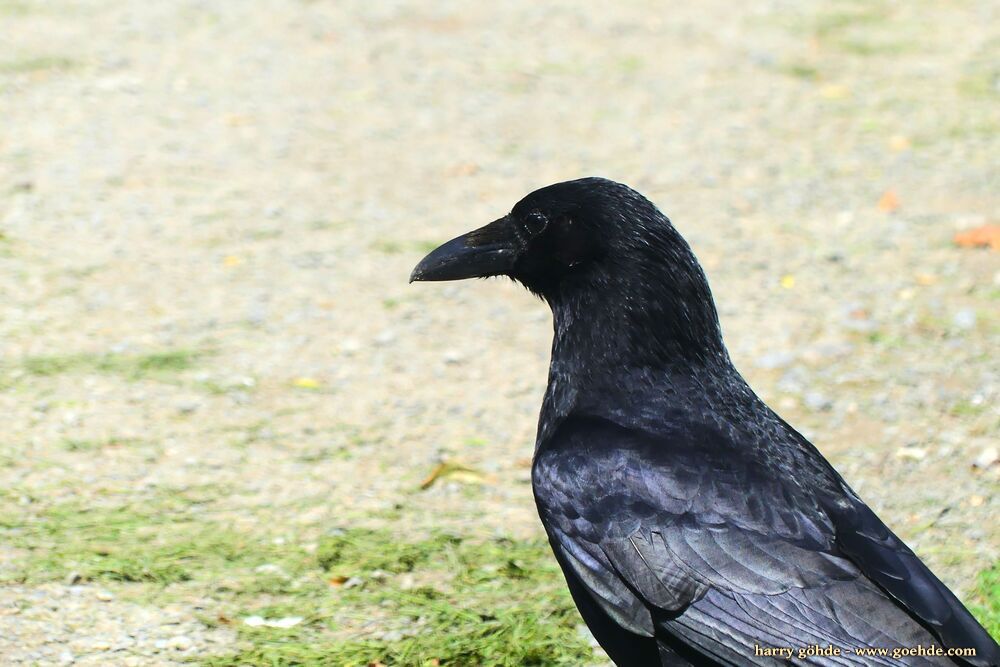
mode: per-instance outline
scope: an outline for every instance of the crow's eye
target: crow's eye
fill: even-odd
[[[531,213],[523,218],[522,223],[524,229],[529,236],[533,236],[544,231],[548,224],[548,218],[540,212],[535,211]]]

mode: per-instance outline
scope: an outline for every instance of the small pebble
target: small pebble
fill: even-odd
[[[360,342],[354,339],[345,339],[340,344],[340,350],[344,355],[350,356],[359,351],[362,346]]]
[[[953,324],[957,329],[965,331],[973,329],[975,327],[977,320],[977,316],[975,311],[971,309],[963,309],[954,314],[952,321]]]
[[[973,463],[974,467],[983,469],[988,468],[1000,461],[1000,450],[996,447],[986,447],[980,454]]]
[[[768,370],[772,370],[786,367],[793,363],[796,358],[791,353],[783,351],[776,351],[762,355],[755,360],[755,365],[759,368]]]
[[[927,454],[927,450],[925,448],[915,447],[902,447],[896,450],[896,454],[897,458],[907,460],[920,461],[926,458]]]
[[[816,411],[827,411],[831,409],[833,405],[831,400],[819,392],[807,392],[804,397],[804,404],[810,409]]]
[[[170,639],[167,643],[167,648],[174,650],[181,651],[189,650],[193,646],[193,642],[191,638],[185,635],[179,635]]]
[[[379,346],[385,346],[390,344],[395,341],[396,337],[395,333],[390,330],[385,330],[377,335],[374,339],[375,344]]]

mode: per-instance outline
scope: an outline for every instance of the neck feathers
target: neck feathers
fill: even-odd
[[[592,373],[603,367],[612,370],[647,367],[668,369],[730,364],[722,339],[718,316],[706,277],[688,245],[668,222],[657,226],[659,234],[647,234],[624,253],[606,257],[598,269],[581,276],[565,280],[549,299],[554,318],[553,361],[573,361],[576,368]]]

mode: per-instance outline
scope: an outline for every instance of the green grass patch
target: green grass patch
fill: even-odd
[[[881,37],[874,35],[847,36],[836,41],[836,46],[844,52],[863,57],[885,55],[900,55],[913,49],[913,45],[906,42],[888,37]]]
[[[27,3],[20,0],[0,0],[0,15],[11,16],[22,16],[26,15],[31,11],[31,7]]]
[[[991,406],[986,400],[976,403],[969,400],[960,400],[950,405],[949,410],[950,414],[959,417],[975,417],[987,413]]]
[[[892,5],[881,0],[841,0],[840,2],[824,4],[819,11],[801,14],[784,22],[789,29],[798,34],[810,35],[822,46],[841,53],[861,57],[898,55],[914,51],[922,46],[920,38],[922,25],[895,15]]]
[[[1000,68],[990,69],[984,67],[965,75],[958,82],[958,91],[964,95],[971,97],[991,97],[1000,95]]]
[[[308,222],[308,228],[313,231],[327,231],[343,229],[348,227],[348,223],[344,221],[335,221],[324,219],[316,219]]]
[[[212,518],[213,503],[229,494],[224,488],[202,487],[182,490],[164,490],[146,497],[65,502],[46,507],[39,501],[24,503],[21,492],[0,492],[0,540],[22,555],[2,569],[2,583],[35,583],[72,578],[86,581],[123,583],[120,594],[157,603],[170,599],[209,595],[219,602],[201,618],[207,625],[227,624],[240,634],[240,650],[234,654],[202,658],[209,667],[268,666],[420,665],[581,666],[593,661],[592,649],[578,630],[581,623],[548,545],[542,540],[479,538],[436,532],[413,536],[396,529],[351,528],[301,542],[292,536],[294,523],[282,524],[281,540],[269,531],[276,522],[261,518],[261,530],[238,528]],[[249,626],[243,621],[252,615],[267,619],[302,618],[290,627]],[[305,507],[290,507],[283,510],[291,516]]]
[[[70,373],[99,373],[119,375],[130,380],[162,377],[188,370],[193,367],[198,359],[207,353],[201,351],[182,349],[140,354],[121,354],[113,353],[101,354],[83,353],[64,355],[48,355],[27,357],[21,361],[21,367],[26,374],[44,377]]]
[[[963,66],[963,74],[958,83],[958,88],[961,93],[969,97],[994,98],[1000,95],[1000,66],[996,63],[1000,62],[1000,38],[994,38],[987,41],[973,57]]]
[[[91,452],[100,451],[109,448],[134,446],[142,443],[142,441],[136,438],[108,437],[110,438],[96,439],[66,438],[62,442],[63,449],[70,452]]]
[[[790,62],[779,66],[778,71],[789,76],[805,80],[814,81],[818,79],[820,75],[819,69],[812,65],[801,62]]]
[[[234,655],[208,658],[202,664],[214,667],[235,667],[245,665],[338,667],[376,663],[387,665],[459,665],[536,666],[583,665],[593,660],[591,648],[577,630],[580,620],[547,545],[542,540],[475,540],[439,533],[420,540],[403,540],[396,531],[353,529],[322,539],[315,553],[316,567],[326,572],[326,577],[342,586],[322,595],[340,604],[340,614],[325,609],[331,602],[303,605],[291,596],[285,604],[250,611],[266,617],[305,616],[304,624],[288,630],[242,627],[239,632],[252,646]],[[377,618],[382,628],[371,636],[330,636],[330,632],[353,619],[360,624]],[[343,582],[361,582],[349,589]]]
[[[287,570],[301,569],[306,561],[303,551],[295,549],[281,549],[263,540],[207,521],[191,509],[205,500],[188,494],[157,497],[129,506],[91,507],[75,502],[57,505],[35,514],[27,514],[23,507],[0,507],[0,539],[11,546],[26,550],[28,555],[8,569],[8,580],[19,582],[37,582],[64,578],[74,572],[82,581],[109,581],[165,584],[209,578],[221,571],[230,570],[251,580],[254,567],[275,559],[283,561]]]
[[[373,249],[385,254],[397,254],[403,252],[405,249],[405,245],[397,241],[387,240],[380,240],[382,241],[377,241],[372,244]]]
[[[199,380],[194,384],[197,388],[209,394],[218,396],[231,394],[236,392],[247,393],[253,393],[258,387],[258,382],[257,378],[249,376],[245,376],[240,378],[223,380],[208,378]]]
[[[981,572],[978,578],[977,586],[973,594],[972,610],[991,636],[1000,641],[1000,561],[996,561],[990,568]]]
[[[817,38],[823,39],[836,37],[850,30],[882,22],[888,19],[888,9],[884,2],[851,0],[840,2],[830,5],[831,9],[822,11],[813,18],[811,27],[814,34]]]
[[[283,235],[284,230],[276,228],[262,228],[264,229],[252,230],[245,235],[247,239],[255,241],[264,241],[279,238]]]
[[[14,256],[14,243],[12,238],[0,228],[0,257],[8,258]],[[3,93],[2,89],[0,89],[0,93]]]
[[[0,62],[0,73],[15,74],[19,74],[46,71],[65,71],[76,67],[77,63],[71,59],[60,56],[38,56]]]
[[[444,535],[438,535],[420,542],[397,542],[388,550],[389,536],[385,531],[354,529],[324,539],[319,545],[317,551],[317,563],[323,570],[354,574],[362,574],[378,570],[397,573],[410,572],[444,552],[449,547],[462,543],[458,537]]]
[[[969,118],[942,128],[934,135],[921,137],[925,144],[931,144],[937,141],[952,141],[957,140],[961,141],[991,138],[995,137],[1000,130],[1000,122],[988,117]]]
[[[643,59],[637,56],[628,56],[617,60],[617,67],[622,73],[630,75],[635,73],[642,69],[644,65]]]

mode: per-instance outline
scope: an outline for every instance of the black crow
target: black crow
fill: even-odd
[[[548,302],[555,318],[550,372],[540,416],[532,470],[533,489],[540,517],[577,607],[596,638],[618,666],[798,664],[849,665],[999,664],[1000,648],[948,588],[872,512],[814,446],[758,398],[730,361],[706,277],[686,241],[653,204],[629,187],[598,177],[549,185],[526,196],[504,217],[442,245],[416,265],[410,280],[431,281],[507,275]]]

